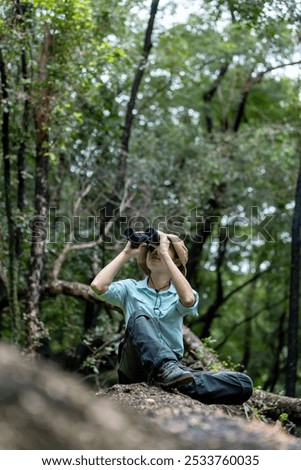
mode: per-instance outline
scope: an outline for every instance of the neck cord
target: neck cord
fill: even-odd
[[[151,276],[150,274],[149,278],[154,288],[157,293],[164,289],[165,289],[165,288],[170,286],[170,281],[164,286],[158,289],[157,289]]]

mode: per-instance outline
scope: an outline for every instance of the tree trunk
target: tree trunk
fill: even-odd
[[[105,215],[110,218],[117,207],[119,202],[120,194],[125,185],[127,159],[129,151],[129,145],[131,134],[134,117],[134,110],[138,92],[145,70],[147,62],[152,46],[151,38],[154,26],[155,17],[158,9],[159,0],[152,0],[149,18],[144,40],[144,44],[140,61],[137,68],[131,90],[130,98],[128,103],[127,108],[121,141],[121,145],[115,186],[106,208]]]
[[[267,379],[263,386],[264,389],[269,389],[272,393],[275,387],[278,380],[281,369],[281,356],[284,346],[285,346],[284,341],[285,336],[284,332],[284,328],[286,321],[286,311],[284,310],[279,319],[279,325],[277,329],[277,334],[276,338],[275,338],[277,342],[274,348],[275,352],[273,356],[273,362],[271,365],[271,369]]]
[[[187,265],[187,278],[190,283],[196,288],[197,288],[199,284],[198,275],[198,267],[202,256],[203,250],[204,245],[208,237],[210,236],[212,228],[211,223],[207,224],[205,219],[200,233],[196,233],[193,237],[191,244],[189,248],[189,257]]]
[[[296,390],[298,351],[298,337],[299,315],[299,301],[300,279],[300,251],[301,245],[300,241],[301,219],[301,158],[300,160],[299,171],[297,181],[295,199],[295,206],[293,215],[292,226],[291,262],[290,292],[289,313],[288,336],[288,350],[287,363],[286,386],[286,395],[291,396],[295,396]]]
[[[216,354],[208,348],[205,347],[203,343],[188,327],[184,325],[183,328],[183,337],[185,348],[189,355],[191,355],[194,361],[197,361],[196,366],[199,363],[200,368],[206,370],[211,370],[220,371],[225,370],[225,368],[218,358]]]
[[[201,335],[201,338],[206,338],[210,336],[210,332],[212,324],[216,316],[217,311],[224,301],[224,290],[222,276],[222,267],[226,251],[226,247],[227,239],[225,240],[220,240],[219,244],[218,255],[216,262],[216,271],[217,275],[216,286],[216,292],[214,301],[212,305],[210,305],[205,315],[204,324]]]
[[[250,318],[248,321],[248,317],[252,316],[252,313],[254,309],[253,303],[256,291],[257,285],[256,281],[251,284],[251,287],[248,293],[248,297],[246,298],[247,308],[247,312],[245,317],[244,334],[243,332],[244,338],[243,342],[244,344],[244,348],[243,355],[242,359],[240,363],[242,364],[245,369],[247,369],[250,360],[251,354],[251,349],[253,342],[253,337],[252,333],[253,333],[252,321]]]
[[[29,120],[29,87],[26,81],[28,77],[27,70],[27,63],[26,50],[23,48],[21,55],[21,65],[22,77],[24,81],[24,87],[23,87],[25,96],[24,103],[22,122],[22,136],[18,151],[17,160],[18,184],[17,205],[19,212],[18,216],[22,219],[24,217],[25,195],[25,156],[27,136],[28,132]],[[22,230],[18,227],[16,234],[16,254],[20,263],[21,256],[22,252]]]
[[[288,416],[288,420],[293,423],[299,426],[301,423],[301,399],[285,396],[279,395],[261,390],[256,390],[252,398],[251,397],[251,402],[261,415],[274,420],[279,420],[280,416],[284,414]]]
[[[39,64],[40,70],[40,102],[35,105],[36,152],[35,193],[35,221],[41,224],[45,223],[47,218],[49,197],[48,192],[48,175],[49,161],[48,157],[49,147],[49,133],[50,95],[50,90],[47,65],[48,66],[50,58],[50,50],[52,37],[48,28],[46,27],[41,51]],[[27,347],[29,352],[34,353],[39,349],[46,334],[44,327],[40,319],[40,299],[42,284],[42,279],[44,264],[44,252],[46,240],[44,234],[40,232],[37,236],[32,238],[30,265],[28,307],[25,317],[27,332]]]
[[[223,79],[227,72],[229,67],[229,63],[225,62],[220,68],[219,73],[217,79],[213,82],[211,86],[207,91],[203,93],[203,99],[205,103],[205,114],[206,128],[208,133],[211,134],[213,129],[213,123],[210,111],[211,111],[210,107],[212,100],[218,89]]]
[[[8,292],[9,306],[11,314],[12,330],[12,338],[15,343],[19,343],[20,324],[20,320],[18,298],[18,283],[17,260],[15,249],[16,245],[16,229],[13,214],[13,209],[12,205],[13,199],[13,193],[11,185],[11,175],[10,146],[10,112],[9,103],[8,84],[6,70],[6,66],[2,54],[2,50],[0,47],[0,68],[2,95],[2,105],[3,109],[2,118],[2,145],[3,155],[4,177],[5,206],[8,229]]]

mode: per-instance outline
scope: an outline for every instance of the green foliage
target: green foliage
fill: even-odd
[[[215,217],[211,235],[202,247],[202,254],[194,278],[194,286],[200,293],[200,320],[188,322],[197,334],[201,334],[206,313],[216,297],[219,236],[226,233],[228,240],[221,272],[225,296],[236,291],[216,312],[210,331],[212,346],[229,366],[243,363],[257,385],[272,387],[269,378],[279,364],[275,389],[283,391],[286,353],[286,344],[280,340],[287,330],[288,292],[290,261],[290,229],[298,163],[297,137],[300,132],[300,75],[291,77],[285,64],[292,62],[298,49],[298,5],[294,2],[254,0],[250,1],[206,1],[184,22],[168,27],[162,27],[164,10],[157,16],[151,53],[137,97],[125,175],[127,202],[121,215],[129,220],[142,220],[185,232],[187,244],[191,250],[197,232],[202,228],[198,217]],[[150,2],[106,0],[28,0],[21,2],[23,10],[17,12],[15,3],[5,0],[0,8],[1,49],[8,73],[9,103],[1,102],[1,113],[9,106],[11,117],[11,183],[14,190],[14,217],[23,235],[19,269],[19,286],[22,292],[27,289],[30,252],[28,220],[34,215],[35,130],[34,113],[38,106],[41,87],[41,59],[47,30],[51,38],[46,81],[50,96],[49,134],[50,206],[57,210],[47,222],[46,265],[43,282],[49,283],[54,263],[67,243],[75,244],[95,241],[102,229],[101,210],[111,200],[119,163],[121,142],[130,92],[142,49]],[[89,329],[84,326],[85,302],[61,295],[52,297],[46,291],[41,307],[41,317],[49,332],[51,354],[75,359],[78,345],[83,341],[91,350],[83,365],[98,376],[105,371],[108,356],[117,360],[113,342],[101,349],[93,343],[121,333],[121,315],[100,304]],[[122,246],[122,227],[117,220],[104,244],[85,250],[70,250],[58,276],[65,281],[89,284],[94,275],[93,261],[101,268]],[[25,208],[22,213],[16,208],[18,184],[17,157],[22,142],[26,142]],[[3,185],[0,189],[0,211],[2,223],[0,231],[0,271],[7,274],[8,254]],[[9,316],[4,306],[0,328],[1,337],[10,338]],[[249,86],[247,98],[238,130],[234,130],[234,124],[244,91]],[[128,264],[119,277],[139,277],[135,262]],[[23,112],[26,97],[30,102],[29,127],[24,131]],[[27,78],[21,75],[22,50],[27,56]],[[267,240],[263,235],[261,221],[270,217]],[[74,215],[74,208],[80,194],[89,185],[89,189]],[[265,272],[254,281],[239,288],[256,273]],[[209,100],[203,99],[215,84],[216,88]],[[80,217],[80,225],[76,233],[74,217]],[[21,295],[23,313],[27,309]],[[6,297],[1,283],[1,297]],[[56,240],[48,240],[51,232]]]

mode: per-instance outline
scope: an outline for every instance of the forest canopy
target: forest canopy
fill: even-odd
[[[79,371],[99,384],[115,379],[110,375],[116,363],[117,343],[123,332],[123,317],[116,308],[95,300],[88,287],[96,273],[124,246],[123,231],[128,225],[140,230],[148,226],[178,234],[189,248],[188,279],[200,295],[199,318],[185,321],[189,328],[231,368],[248,371],[256,386],[272,392],[300,396],[300,333],[299,318],[301,194],[300,158],[300,79],[301,75],[300,24],[300,2],[292,0],[226,0],[203,0],[199,2],[172,0],[2,0],[0,8],[1,156],[0,214],[0,339],[16,343],[21,349],[55,359],[66,368]],[[129,263],[120,274],[120,278],[141,276],[135,263]]]

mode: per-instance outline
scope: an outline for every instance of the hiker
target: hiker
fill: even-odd
[[[188,251],[182,240],[174,234],[167,234],[151,229],[138,233],[131,230],[125,248],[107,265],[99,272],[91,284],[91,288],[99,299],[121,308],[125,315],[125,336],[119,347],[118,372],[119,382],[124,384],[143,382],[168,388],[176,388],[181,392],[204,403],[240,404],[246,401],[252,394],[252,381],[247,375],[237,372],[225,372],[213,373],[194,370],[185,366],[180,362],[184,353],[183,337],[182,333],[183,317],[187,315],[198,316],[198,292],[194,291],[186,278],[186,266],[188,259]],[[139,267],[146,277],[142,280],[127,279],[119,281],[114,281],[116,275],[127,262],[135,256]]]

